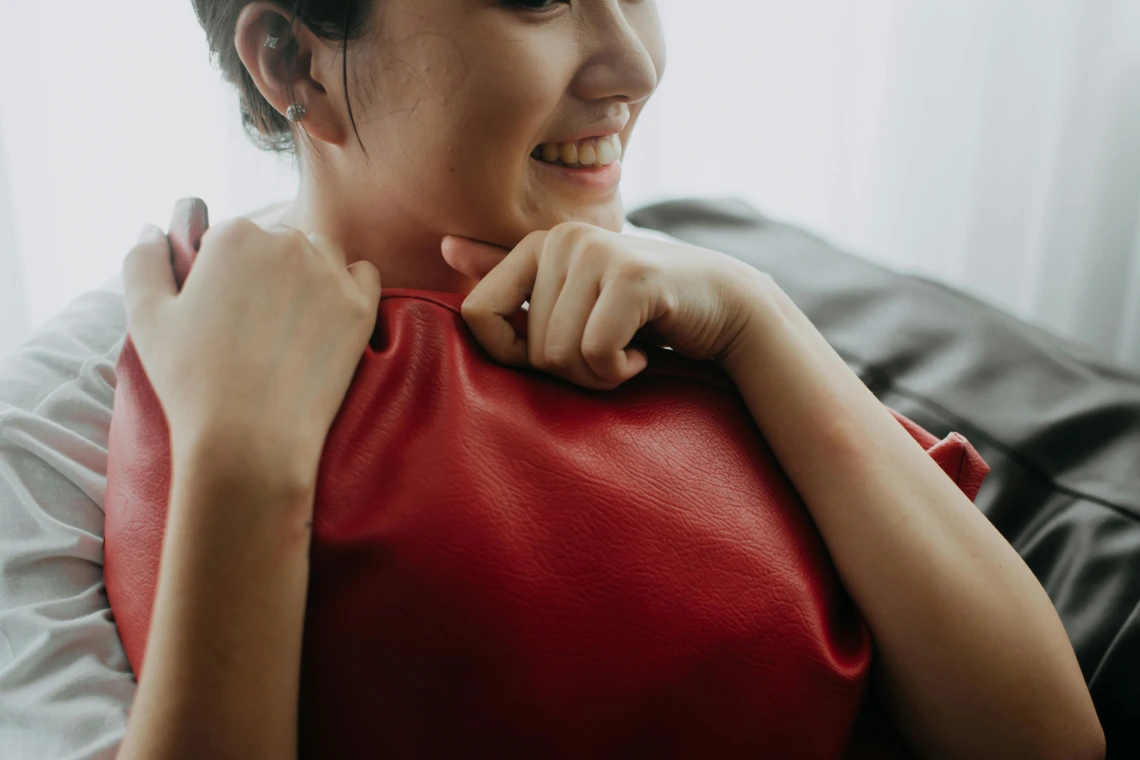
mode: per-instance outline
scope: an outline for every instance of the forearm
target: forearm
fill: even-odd
[[[303,516],[309,494],[292,489],[278,490],[267,482],[224,476],[210,467],[191,465],[175,469],[159,580],[143,670],[120,758],[295,758],[301,641],[308,573],[309,532]]]
[[[722,363],[739,389],[763,435],[809,509],[845,585],[864,616],[875,640],[884,699],[904,734],[925,757],[1092,757],[1103,740],[1093,706],[1067,635],[1046,593],[1018,554],[837,355],[788,297],[767,276],[749,279],[751,311],[747,327]]]

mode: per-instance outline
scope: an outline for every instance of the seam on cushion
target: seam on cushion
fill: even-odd
[[[955,478],[955,481],[960,487],[963,474],[966,455],[966,442],[964,437],[959,435],[963,440],[958,443],[959,456],[957,464],[957,470]]]
[[[899,384],[895,378],[848,350],[832,346],[846,360],[858,362],[867,373],[883,381],[885,385],[903,395],[926,405],[951,422],[951,426],[960,430],[968,430],[970,434],[967,438],[982,440],[1058,492],[1114,509],[1136,522],[1140,522],[1140,517],[1131,508],[1059,483],[1040,466],[1019,454],[1016,450],[983,431],[975,425],[924,395],[911,390]],[[450,305],[430,296],[407,293],[395,293],[381,298],[399,298],[417,300],[434,303],[456,314],[462,314]],[[961,477],[961,461],[957,479]]]
[[[435,304],[440,306],[457,315],[462,316],[460,310],[438,298],[424,294],[398,293],[386,294],[382,293],[381,300],[398,299],[417,300]],[[454,294],[458,296],[461,294]]]
[[[1125,506],[1062,484],[1050,475],[1040,466],[1023,456],[1010,446],[998,440],[975,425],[924,395],[900,385],[894,377],[851,352],[832,345],[833,349],[849,363],[858,362],[865,372],[879,380],[888,388],[935,411],[955,429],[969,431],[967,438],[983,441],[1033,476],[1049,485],[1054,491],[1114,510],[1134,522],[1140,523],[1140,517],[1135,507]]]
[[[694,373],[685,371],[673,371],[656,367],[643,372],[646,377],[653,376],[663,376],[688,379],[705,385],[722,389],[739,395],[739,390],[729,378],[705,377],[694,377]],[[390,299],[397,299],[416,300],[437,305],[451,312],[462,319],[461,311],[443,300],[428,294],[396,292],[386,295],[382,293],[381,300]],[[718,363],[717,371],[724,372]],[[402,289],[392,289],[398,291]]]

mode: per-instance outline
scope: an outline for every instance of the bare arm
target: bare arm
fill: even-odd
[[[173,478],[156,598],[139,686],[120,758],[295,758],[301,641],[308,575],[309,524],[321,450],[374,326],[380,293],[379,273],[366,261],[347,266],[343,249],[326,236],[285,229],[270,233],[242,218],[207,229],[201,241],[193,275],[179,291],[172,271],[168,242],[159,229],[143,237],[124,263],[124,282],[131,338],[169,424]]]
[[[278,485],[272,477],[258,477],[259,465],[235,469],[235,459],[219,447],[203,446],[176,466],[158,586],[144,669],[119,758],[295,758],[301,642],[308,572],[309,531],[305,524],[312,500],[311,490]]]
[[[741,392],[757,424],[812,514],[844,583],[866,619],[877,647],[883,701],[903,734],[924,757],[969,758],[1103,758],[1105,739],[1069,639],[1047,594],[1019,555],[846,365],[803,314],[768,276],[745,276],[755,310],[739,340],[722,362]]]

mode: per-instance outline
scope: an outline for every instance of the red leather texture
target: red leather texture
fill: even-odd
[[[390,288],[383,293],[376,330],[326,441],[317,484],[302,668],[301,741],[302,757],[493,758],[836,758],[844,756],[864,700],[872,650],[868,631],[841,586],[818,532],[726,374],[712,362],[695,362],[654,347],[646,371],[612,392],[589,391],[536,371],[500,367],[480,348],[459,314],[462,295]],[[106,503],[105,571],[108,594],[131,666],[141,673],[168,506],[170,459],[165,418],[128,338],[121,354],[111,432]],[[897,418],[972,498],[987,468],[963,437],[936,438],[896,413]],[[197,200],[182,203],[170,233],[179,281],[184,281],[206,223],[206,206]]]

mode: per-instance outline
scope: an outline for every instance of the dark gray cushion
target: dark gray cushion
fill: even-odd
[[[919,276],[900,274],[840,250],[804,230],[768,219],[741,201],[676,200],[630,213],[632,223],[666,232],[682,240],[735,256],[770,274],[874,393],[885,403],[941,437],[954,430],[965,435],[992,468],[975,503],[1013,545],[1040,580],[1059,611],[1093,695],[1108,741],[1109,757],[1140,757],[1140,376],[1098,360],[1091,353],[956,290]]]

